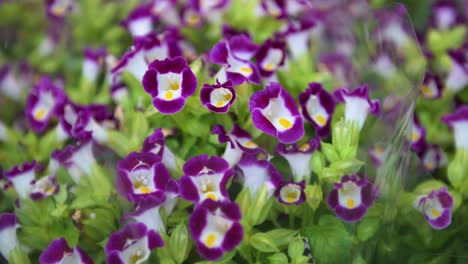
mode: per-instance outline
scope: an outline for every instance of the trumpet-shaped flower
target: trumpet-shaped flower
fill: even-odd
[[[461,106],[453,113],[442,116],[442,121],[446,123],[449,128],[453,129],[454,136],[455,140],[455,145],[457,149],[468,151],[468,106]]]
[[[440,30],[447,30],[457,24],[460,20],[457,14],[457,9],[456,2],[444,0],[440,0],[433,3],[432,8],[431,25]]]
[[[443,84],[438,76],[429,72],[426,72],[421,89],[421,93],[424,98],[429,99],[437,99],[441,97],[442,95]]]
[[[38,166],[34,160],[31,162],[22,164],[21,169],[19,166],[15,166],[10,170],[5,172],[5,176],[11,183],[15,189],[17,193],[20,198],[25,199],[29,196],[33,187],[32,183],[34,182],[36,175],[36,171],[38,168]]]
[[[92,49],[90,48],[85,48],[84,53],[84,59],[82,69],[82,75],[87,81],[91,82],[95,82],[101,71],[103,66],[104,66],[104,60],[107,54],[107,52],[105,48]]]
[[[46,0],[46,13],[50,19],[59,19],[63,18],[66,14],[73,10],[74,4],[75,6],[74,0]]]
[[[305,16],[300,19],[302,20],[296,21],[290,20],[285,30],[279,34],[286,40],[287,46],[293,60],[298,60],[301,56],[305,56],[309,49],[309,41],[316,24],[314,20],[307,16]]]
[[[32,187],[29,195],[31,199],[36,201],[44,199],[48,197],[56,194],[59,190],[59,186],[57,182],[56,183],[56,178],[51,176],[46,176],[37,180],[33,180],[31,184],[32,184]]]
[[[229,80],[222,84],[218,83],[213,85],[208,84],[204,84],[200,92],[200,99],[203,105],[211,111],[217,113],[224,113],[228,112],[230,107],[234,102],[236,97],[236,93],[233,86],[232,81]]]
[[[427,195],[418,198],[416,202],[417,204],[417,208],[423,213],[426,220],[434,229],[443,229],[449,226],[451,222],[452,211],[453,203],[453,199],[446,187],[442,187],[437,190],[433,190]]]
[[[426,145],[424,148],[418,155],[420,159],[422,167],[426,170],[426,171],[431,172],[443,165],[445,164],[446,160],[445,154],[439,146],[434,144],[429,144],[431,145]]]
[[[134,38],[142,37],[149,34],[153,31],[153,21],[154,19],[151,13],[151,5],[145,4],[141,4],[143,5],[138,6],[133,10],[130,13],[125,20],[124,19],[121,23],[130,33]]]
[[[39,261],[40,264],[52,264],[71,263],[75,263],[90,264],[94,263],[90,257],[82,250],[77,246],[74,249],[70,248],[65,238],[60,238],[53,240],[40,256]]]
[[[255,56],[258,68],[262,77],[269,77],[273,75],[279,68],[285,65],[286,57],[286,47],[285,42],[279,39],[273,39],[275,40],[268,39],[262,45],[257,52]]]
[[[303,203],[306,199],[306,195],[304,191],[305,187],[305,181],[303,180],[297,183],[295,182],[286,182],[282,184],[276,189],[275,194],[279,202],[288,205],[299,205]]]
[[[338,86],[344,86],[351,85],[356,77],[356,72],[350,59],[346,56],[340,53],[330,53],[321,55],[318,63],[317,68],[319,72],[328,73],[333,74],[334,83]]]
[[[314,151],[320,148],[320,138],[313,138],[307,143],[300,147],[294,144],[287,146],[281,143],[276,146],[275,152],[284,157],[288,162],[295,180],[298,181],[306,180],[309,181],[311,171],[310,162],[312,155]]]
[[[275,137],[282,143],[292,143],[298,141],[304,134],[304,128],[303,121],[292,96],[278,83],[270,83],[264,90],[255,92],[251,97],[249,104],[253,122],[256,128],[257,128],[265,133]]]
[[[112,233],[109,238],[105,247],[107,258],[107,263],[114,263],[118,264],[133,263],[137,264],[144,263],[149,258],[151,251],[156,248],[164,246],[164,242],[159,234],[153,230],[149,230],[143,223],[129,223],[123,227],[120,231]]]
[[[71,133],[75,138],[86,137],[84,134],[90,134],[92,137],[92,139],[99,143],[105,143],[107,140],[107,130],[110,128],[114,128],[117,126],[116,122],[113,118],[112,113],[109,112],[106,105],[90,105],[88,106],[79,108],[79,112],[78,113],[74,124],[72,128]],[[69,118],[73,119],[72,117]]]
[[[413,122],[412,129],[410,137],[411,147],[412,150],[418,153],[422,152],[426,146],[427,142],[426,141],[426,130],[419,122],[416,112],[415,112],[413,116]]]
[[[363,129],[362,128],[369,112],[372,114],[381,117],[380,104],[379,100],[370,101],[368,93],[368,85],[364,85],[351,92],[347,89],[338,89],[334,91],[334,95],[337,101],[345,103],[345,117],[346,121],[355,122],[358,124],[359,129]]]
[[[138,203],[135,211],[130,213],[125,214],[121,220],[132,220],[136,222],[143,223],[149,230],[153,230],[156,232],[165,232],[164,224],[161,217],[160,212],[160,208],[162,203],[164,202],[165,198],[164,194],[161,192],[159,192],[155,195]]]
[[[329,136],[330,132],[330,127],[331,119],[335,109],[335,103],[333,98],[331,94],[324,90],[321,84],[317,83],[310,83],[308,89],[304,93],[300,94],[299,99],[300,104],[302,109],[302,114],[306,120],[310,122],[316,130],[317,135],[321,137],[325,137]]]
[[[160,157],[162,162],[168,169],[173,170],[177,170],[177,165],[176,158],[172,151],[165,145],[165,141],[163,133],[161,128],[158,128],[149,136],[144,140],[142,148],[142,152],[150,152]]]
[[[228,201],[214,201],[209,199],[196,206],[189,219],[189,230],[196,243],[199,253],[208,260],[215,260],[221,258],[224,253],[232,250],[243,240],[243,229],[240,223],[241,217],[241,213],[239,207],[236,203]]]
[[[8,262],[10,252],[19,245],[18,238],[17,240],[16,230],[19,226],[18,224],[18,220],[17,216],[13,213],[0,213],[0,252]]]
[[[197,87],[197,80],[194,74],[183,57],[177,57],[173,59],[168,58],[164,60],[157,60],[150,64],[148,69],[143,77],[143,86],[146,92],[150,94],[153,98],[153,104],[161,113],[168,114],[172,114],[180,111],[185,106],[185,102],[188,97],[194,94]]]
[[[190,158],[183,166],[184,175],[180,180],[180,193],[183,198],[187,200],[199,203],[207,199],[210,199],[216,201],[229,199],[226,187],[226,185],[229,179],[233,174],[233,170],[229,168],[228,162],[219,157],[213,156],[209,158],[206,154]]]
[[[342,178],[340,183],[335,183],[334,188],[329,194],[327,198],[327,203],[334,211],[337,216],[344,221],[349,222],[355,222],[360,220],[366,213],[369,207],[370,207],[377,197],[377,190],[373,184],[368,181],[366,177],[359,179],[357,175],[350,175],[352,176],[344,175]]]
[[[462,90],[466,86],[468,85],[468,64],[467,55],[465,55],[466,51],[462,49],[458,50],[452,50],[447,53],[451,59],[452,63],[451,68],[446,80],[446,85],[448,90],[456,93]]]

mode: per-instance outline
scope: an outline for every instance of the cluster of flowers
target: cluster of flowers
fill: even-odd
[[[0,92],[11,100],[20,101],[25,91],[23,87],[34,86],[27,93],[24,110],[28,128],[39,134],[52,132],[57,147],[74,142],[52,152],[48,166],[34,160],[0,173],[1,192],[14,189],[18,198],[14,206],[18,211],[28,199],[38,203],[63,191],[73,193],[75,189],[58,182],[60,172],[64,167],[72,181],[72,187],[93,176],[93,168],[99,165],[96,149],[113,148],[115,136],[124,126],[121,111],[141,111],[155,115],[172,115],[186,110],[195,96],[197,104],[216,114],[232,113],[237,99],[246,96],[239,91],[243,87],[259,87],[248,98],[249,121],[258,130],[278,141],[274,151],[286,160],[290,169],[290,177],[283,176],[273,163],[274,156],[255,142],[242,120],[235,121],[230,132],[221,125],[214,125],[211,131],[226,148],[222,156],[202,154],[188,158],[182,165],[180,158],[166,143],[167,130],[157,127],[150,136],[146,130],[137,149],[130,149],[118,161],[115,179],[115,192],[131,203],[120,218],[121,228],[112,232],[104,244],[107,263],[141,263],[148,260],[154,249],[164,247],[167,242],[167,217],[181,217],[173,213],[181,203],[194,203],[187,221],[189,231],[200,255],[209,260],[219,259],[242,243],[246,230],[264,221],[271,208],[261,207],[254,217],[245,218],[247,210],[238,202],[245,194],[250,201],[261,199],[264,204],[274,196],[282,208],[304,206],[307,199],[306,189],[313,181],[313,155],[321,155],[320,164],[325,164],[322,152],[330,165],[347,155],[355,159],[358,143],[357,137],[362,132],[369,114],[384,118],[401,106],[397,102],[389,106],[369,96],[376,89],[370,84],[354,88],[325,89],[325,84],[307,81],[308,87],[299,87],[297,95],[287,89],[281,75],[297,66],[301,58],[310,55],[310,39],[322,36],[331,23],[321,10],[308,1],[296,0],[284,1],[262,0],[257,7],[256,15],[281,21],[284,26],[259,44],[251,33],[220,24],[232,1],[192,1],[156,0],[147,2],[133,9],[121,23],[133,38],[133,44],[119,60],[104,48],[85,48],[82,70],[83,93],[102,80],[116,110],[112,113],[108,104],[83,104],[73,101],[73,91],[65,92],[65,80],[44,76],[34,82],[34,71],[27,64],[3,66],[0,72]],[[327,192],[327,204],[337,217],[346,222],[359,222],[377,200],[380,190],[373,180],[355,170],[343,169],[327,183],[319,172],[318,181]],[[447,52],[452,61],[450,70],[439,75],[427,72],[420,92],[425,100],[443,99],[441,76],[445,76],[446,93],[459,93],[468,83],[467,44],[457,50]],[[335,47],[336,51],[319,57],[317,65],[318,72],[330,74],[338,87],[354,87],[356,71],[351,59],[355,43],[344,37]],[[414,203],[434,229],[444,229],[451,224],[454,199],[444,185],[417,197]],[[403,9],[376,15],[381,26],[374,32],[382,42],[401,52],[411,40],[409,29],[405,27]],[[40,48],[41,55],[51,54],[61,39],[57,36],[67,17],[79,11],[80,6],[74,1],[46,0],[46,13],[53,26]],[[408,142],[421,159],[425,169],[432,171],[443,164],[444,156],[441,147],[427,142],[425,129],[415,114]],[[71,248],[64,237],[54,237],[39,257],[39,263],[93,263],[93,259],[78,246]],[[466,162],[468,146],[468,106],[460,104],[454,113],[442,116],[442,120],[454,131],[456,149]],[[15,231],[22,226],[21,216],[13,213],[0,213],[0,252],[7,259],[20,244]],[[221,30],[222,38],[200,57],[196,48],[184,35],[184,29],[195,29],[211,23]],[[443,30],[454,28],[460,20],[455,6],[442,1],[434,5],[433,27]],[[399,65],[393,64],[389,54],[383,53],[372,58],[372,70],[387,81],[393,78]],[[366,1],[351,1],[344,9],[353,18],[363,16],[368,9]],[[138,87],[152,103],[147,111],[141,96],[131,103],[133,93],[142,94],[128,83],[128,74],[138,82]],[[373,147],[369,153],[377,167],[385,163],[386,153],[381,147]],[[15,129],[0,121],[0,140],[5,142],[15,137]],[[206,79],[195,66],[201,59],[210,77]],[[236,196],[234,189],[239,182],[242,192]],[[344,118],[341,119],[340,107],[344,107]],[[308,131],[315,131],[314,137]]]

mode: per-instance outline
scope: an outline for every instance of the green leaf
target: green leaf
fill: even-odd
[[[27,253],[19,247],[16,247],[12,250],[11,250],[8,257],[9,263],[14,264],[29,264],[31,263]]]
[[[257,233],[250,237],[249,241],[250,245],[259,251],[268,253],[273,252],[278,252],[280,251],[275,244],[271,239],[271,238],[264,233]]]
[[[281,249],[286,247],[294,238],[298,233],[298,231],[297,230],[287,229],[275,229],[268,232],[264,233],[266,237],[270,239],[274,244],[277,247]]]
[[[268,257],[269,263],[272,264],[281,264],[288,263],[288,259],[286,255],[283,253],[276,253]]]
[[[303,240],[299,238],[300,239],[296,239],[289,244],[288,249],[288,254],[291,259],[296,259],[302,256],[304,252],[304,242]]]
[[[337,152],[333,146],[333,145],[323,142],[321,144],[321,150],[322,152],[325,156],[327,160],[331,163],[336,162],[340,160],[340,158]]]
[[[173,229],[169,242],[169,249],[171,253],[172,258],[178,263],[182,263],[187,257],[190,251],[191,246],[188,231],[185,223],[180,223],[177,227]]]
[[[354,158],[346,158],[348,159],[343,159],[336,162],[332,163],[330,167],[336,169],[341,175],[348,174],[352,174],[357,173],[364,164],[365,163],[361,161]]]
[[[357,235],[358,239],[362,241],[366,241],[370,238],[375,235],[380,226],[380,219],[377,215],[377,217],[369,216],[367,216],[361,220],[358,227],[357,231]]]

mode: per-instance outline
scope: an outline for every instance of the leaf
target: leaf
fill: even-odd
[[[321,144],[321,150],[322,152],[325,156],[327,160],[331,163],[336,162],[340,160],[340,158],[337,152],[333,146],[333,145],[323,142]]]
[[[274,264],[281,264],[288,263],[288,259],[286,255],[283,253],[276,253],[268,257],[269,263]]]
[[[367,217],[363,218],[359,224],[357,231],[357,235],[358,239],[362,241],[366,241],[370,238],[375,235],[380,226],[380,218],[378,217],[371,217],[365,216]]]
[[[261,252],[268,252],[266,253],[274,252],[278,252],[280,251],[270,237],[269,237],[264,233],[257,233],[250,237],[249,242],[254,248]]]

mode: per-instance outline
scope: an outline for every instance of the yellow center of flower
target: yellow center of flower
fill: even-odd
[[[273,15],[271,16],[276,17],[280,15],[280,12],[278,10],[274,9],[273,10],[269,10],[270,15]]]
[[[54,7],[52,11],[53,14],[57,16],[62,16],[65,12],[65,8],[61,6],[56,6],[58,7]]]
[[[216,235],[213,233],[209,234],[206,238],[206,239],[205,243],[208,248],[212,248],[213,247],[216,240]]]
[[[288,203],[293,203],[297,201],[298,197],[296,192],[292,191],[287,191],[286,194],[285,201]]]
[[[310,146],[310,145],[306,143],[305,145],[304,143],[304,145],[300,147],[300,150],[303,152],[307,150]]]
[[[385,153],[383,152],[385,151],[382,147],[378,146],[375,147],[375,152],[380,155]]]
[[[432,208],[431,213],[433,216],[434,217],[439,217],[441,215],[440,211],[436,210],[437,209],[433,209]]]
[[[433,95],[433,91],[430,89],[428,85],[423,85],[421,88],[422,93],[427,96],[430,97],[434,96]]]
[[[198,24],[200,20],[200,17],[197,15],[193,14],[189,16],[187,20],[188,24],[192,26],[194,26]]]
[[[355,201],[352,199],[347,199],[346,203],[346,207],[349,209],[351,209],[355,207]]]
[[[264,68],[265,68],[265,70],[269,71],[273,70],[274,66],[272,63],[267,63]]]
[[[151,190],[146,186],[141,186],[139,189],[142,193],[147,194],[151,192]]]
[[[420,138],[420,137],[419,133],[415,132],[412,132],[411,136],[411,140],[414,142],[418,141]]]
[[[136,189],[140,191],[141,193],[146,194],[151,192],[150,188],[142,183],[141,181],[137,181],[133,183],[134,190],[135,189]]]
[[[37,120],[41,120],[45,117],[46,113],[47,113],[45,109],[41,108],[42,109],[37,110],[34,115],[34,118]]]
[[[180,87],[178,82],[171,82],[169,85],[170,90],[174,90],[174,91],[179,89]]]
[[[214,201],[217,201],[217,199],[216,195],[212,192],[209,193],[205,196],[207,197],[205,198],[210,199]]]
[[[250,67],[244,66],[245,67],[241,67],[240,70],[242,73],[247,74],[252,74],[253,72],[253,71]]]
[[[48,194],[53,194],[55,190],[56,189],[52,186],[48,188],[47,187],[46,192]]]
[[[327,121],[325,117],[322,115],[319,114],[315,116],[315,120],[320,126],[324,126],[325,125]]]
[[[292,123],[288,120],[285,118],[280,118],[278,121],[281,126],[286,129],[290,129],[292,127]]]
[[[217,107],[221,107],[225,105],[232,97],[232,94],[228,93],[224,95],[223,96],[223,100],[218,100],[220,101],[216,102],[215,106]]]
[[[136,264],[137,263],[144,257],[141,251],[142,250],[137,250],[136,254],[132,255],[130,259],[130,263],[132,264]]]
[[[435,165],[433,161],[430,161],[426,163],[426,167],[429,171],[430,170],[434,169]]]
[[[252,148],[257,147],[257,144],[251,141],[249,141],[245,143],[244,146],[249,147],[247,148]]]
[[[172,91],[167,91],[164,96],[164,99],[167,100],[172,100],[174,97],[174,95]]]

